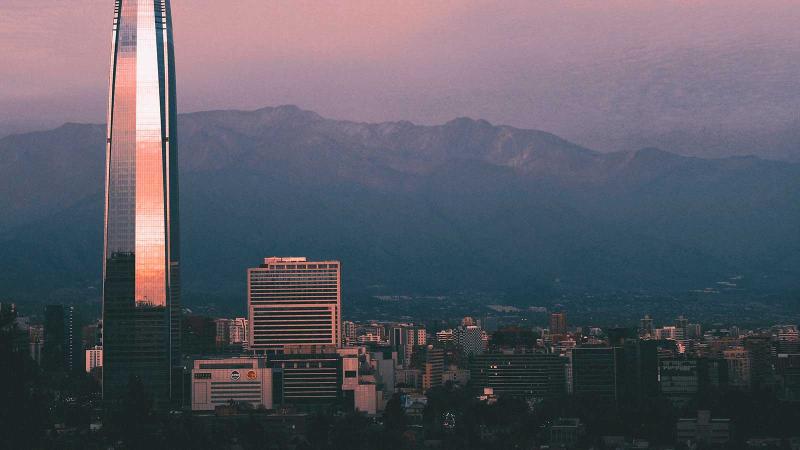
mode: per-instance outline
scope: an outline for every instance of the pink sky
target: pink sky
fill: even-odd
[[[551,0],[457,1],[357,1],[173,0],[180,111],[226,108],[251,108],[290,103],[336,118],[373,121],[406,119],[423,123],[438,123],[460,116],[481,117],[496,122],[548,130],[586,141],[592,134],[581,135],[582,127],[620,133],[628,127],[673,127],[702,120],[739,126],[758,120],[790,121],[798,117],[787,97],[800,77],[800,2],[723,0],[707,1],[555,1]],[[66,121],[103,121],[113,0],[2,0],[0,12],[0,123],[56,123]]]

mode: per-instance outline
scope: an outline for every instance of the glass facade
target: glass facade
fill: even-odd
[[[132,381],[138,380],[157,406],[166,407],[171,400],[172,370],[180,363],[179,330],[180,310],[176,112],[174,65],[170,7],[168,0],[115,0],[108,108],[103,309],[104,321],[104,398],[112,403],[124,398]]]

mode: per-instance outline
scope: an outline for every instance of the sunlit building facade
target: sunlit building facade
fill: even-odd
[[[104,350],[103,396],[112,405],[125,395],[132,381],[139,383],[158,409],[167,407],[174,398],[172,369],[180,362],[179,339],[180,333],[178,203],[175,76],[170,6],[169,0],[116,0],[113,25],[108,114],[107,119],[104,278],[103,292]]]
[[[340,263],[336,261],[309,261],[303,257],[268,257],[259,267],[248,269],[249,349],[261,353],[282,353],[287,345],[341,345]]]

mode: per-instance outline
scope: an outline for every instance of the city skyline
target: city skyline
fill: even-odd
[[[0,178],[0,230],[0,450],[46,448],[296,450],[560,449],[565,450],[800,450],[800,207],[800,136],[793,98],[795,39],[800,43],[800,6],[780,0],[754,14],[750,0],[509,2],[261,1],[116,0],[61,3],[8,0],[0,9],[0,52],[20,60],[0,72]],[[545,123],[593,142],[591,148],[546,132],[461,117],[433,127],[404,121],[369,123],[334,120],[296,106],[259,107],[274,96],[310,100],[324,110],[381,118],[412,112],[427,120],[462,110],[520,122]],[[83,56],[68,63],[73,26],[102,12],[109,13],[112,34],[105,92],[91,73],[100,29],[82,28]],[[101,92],[107,95],[106,125],[68,124],[49,131],[6,135],[10,128],[65,115],[64,98],[88,118]],[[178,114],[177,72],[188,74],[179,94],[191,106],[229,101],[260,108]],[[607,151],[665,137],[672,151],[652,147]],[[172,3],[182,5],[176,14],[183,62],[175,57]],[[750,150],[776,159],[737,156]]]

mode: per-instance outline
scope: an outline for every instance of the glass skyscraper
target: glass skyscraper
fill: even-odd
[[[178,377],[173,381],[172,371],[180,362],[180,311],[178,198],[175,77],[171,17],[169,0],[116,0],[113,28],[107,133],[103,307],[104,347],[103,396],[111,405],[123,399],[132,387],[139,384],[159,408],[165,408],[178,396],[173,394],[172,384],[179,385]]]

